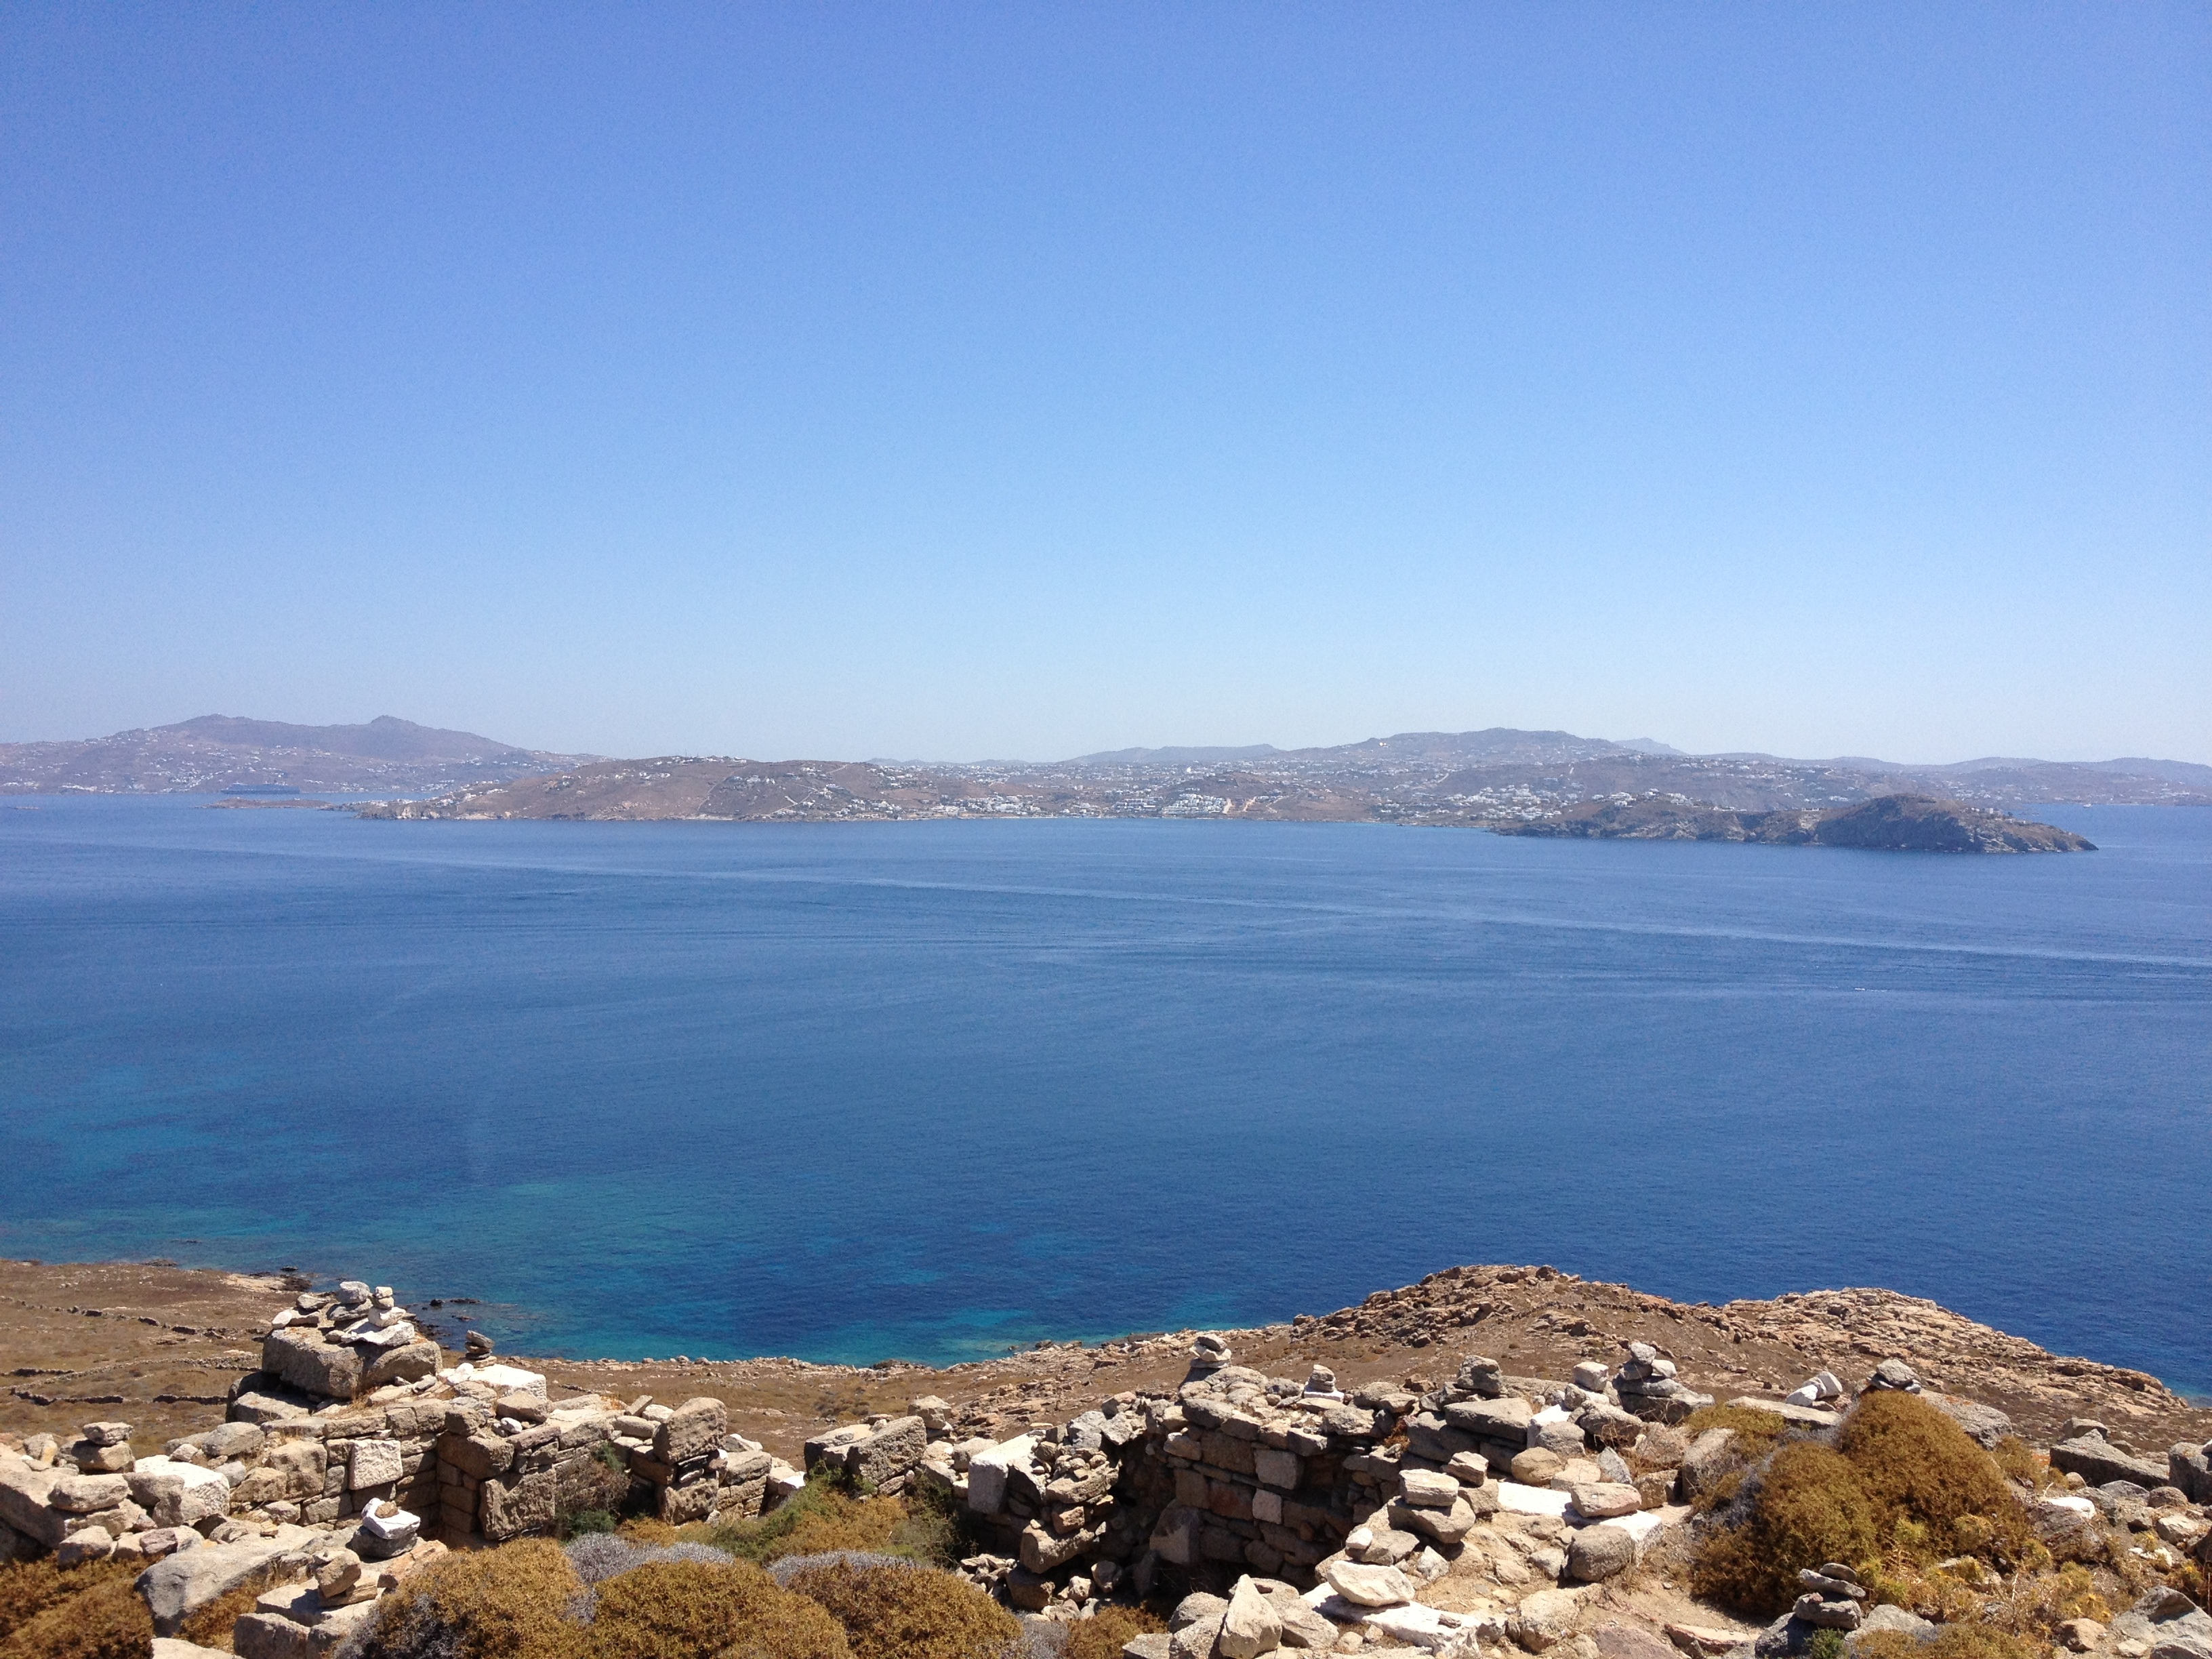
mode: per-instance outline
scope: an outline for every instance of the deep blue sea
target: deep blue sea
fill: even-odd
[[[124,1256],[364,1276],[424,1297],[483,1296],[487,1328],[526,1352],[617,1356],[975,1358],[1018,1342],[1320,1313],[1454,1262],[1535,1260],[1692,1301],[1845,1284],[1894,1285],[2036,1339],[2212,1393],[2212,810],[2047,809],[2103,848],[2090,856],[1980,858],[1698,844],[1565,843],[1376,826],[1052,822],[854,825],[396,823],[307,811],[207,811],[204,799],[67,798],[0,804],[0,1252],[51,1260]]]

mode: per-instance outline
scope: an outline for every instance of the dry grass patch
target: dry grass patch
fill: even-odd
[[[1969,1623],[1948,1626],[1940,1630],[1933,1639],[1923,1644],[1902,1632],[1884,1632],[1860,1637],[1855,1644],[1858,1659],[2045,1659],[2051,1650],[2049,1646],[1986,1626]]]
[[[0,1659],[150,1659],[154,1631],[149,1612],[131,1587],[137,1566],[105,1561],[63,1571],[40,1560],[0,1571]]]

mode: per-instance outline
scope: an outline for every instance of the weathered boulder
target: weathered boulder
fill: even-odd
[[[1570,1490],[1574,1508],[1585,1519],[1600,1520],[1634,1514],[1644,1507],[1641,1493],[1632,1483],[1603,1483],[1577,1485]]]
[[[1405,1503],[1416,1509],[1449,1510],[1460,1498],[1460,1482],[1450,1474],[1423,1470],[1406,1470],[1400,1475],[1401,1491]]]
[[[2172,1446],[2168,1452],[2168,1477],[2171,1484],[2182,1492],[2194,1504],[2212,1505],[2212,1442],[2202,1446],[2182,1442]]]
[[[1594,1583],[1613,1577],[1634,1565],[1639,1553],[1636,1538],[1626,1528],[1601,1524],[1577,1528],[1569,1539],[1566,1567],[1568,1574],[1580,1582]]]
[[[1590,1642],[1602,1659],[1680,1659],[1671,1644],[1640,1628],[1615,1621],[1601,1626],[1589,1634]]]
[[[412,1382],[436,1373],[442,1359],[437,1344],[427,1340],[417,1340],[370,1353],[358,1386],[364,1392],[397,1383]]]
[[[271,1331],[263,1342],[262,1371],[295,1389],[325,1399],[350,1400],[360,1391],[364,1370],[359,1352],[349,1344],[326,1342],[319,1330],[289,1328]]]
[[[2051,1466],[2063,1472],[2079,1474],[2091,1486],[2100,1486],[2116,1480],[2134,1482],[2147,1490],[2166,1483],[2169,1472],[2167,1466],[2124,1451],[2110,1444],[2100,1434],[2087,1434],[2059,1442],[2050,1449]]]

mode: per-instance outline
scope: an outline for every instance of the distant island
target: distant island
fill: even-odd
[[[1676,797],[1596,802],[1517,824],[1497,826],[1497,833],[1533,837],[1745,842],[1784,845],[1816,845],[1863,849],[2002,854],[2094,851],[2094,843],[2073,832],[1958,801],[1898,793],[1851,806],[1818,811],[1788,809],[1749,813],[1717,809]]]
[[[2063,831],[1983,817],[2045,803],[2212,805],[2212,765],[2137,757],[2084,763],[1997,757],[1930,767],[1858,757],[1808,761],[1747,753],[1689,755],[1650,737],[1618,741],[1515,729],[1404,733],[1333,747],[1284,750],[1267,745],[1125,749],[1054,762],[774,761],[686,755],[623,760],[538,751],[385,716],[360,725],[312,726],[206,715],[174,725],[76,742],[0,745],[0,793],[204,793],[241,799],[282,791],[383,795],[361,816],[385,819],[810,822],[887,822],[951,818],[1091,817],[1367,823],[1474,827],[1540,836],[1743,841],[1802,844],[2075,851]],[[1869,818],[1850,813],[1870,802],[1920,799],[1942,808],[1892,806]]]

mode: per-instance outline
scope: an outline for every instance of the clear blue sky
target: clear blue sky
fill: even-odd
[[[540,746],[625,753],[1045,757],[1127,744],[1343,741],[1389,731],[1515,725],[1802,754],[2212,757],[2212,9],[2193,4],[1838,5],[7,6],[0,40],[0,738],[81,736],[213,711],[320,722],[392,713]]]

